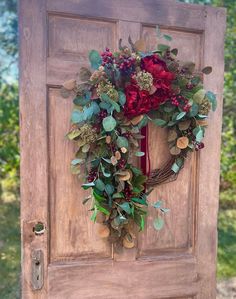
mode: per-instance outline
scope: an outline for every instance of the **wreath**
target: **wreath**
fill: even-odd
[[[154,186],[176,179],[179,172],[183,167],[188,153],[200,150],[205,147],[202,141],[207,125],[207,118],[210,110],[216,110],[216,98],[214,93],[203,89],[202,76],[211,72],[211,67],[206,67],[200,72],[196,72],[194,62],[181,62],[177,59],[178,49],[172,49],[167,45],[159,44],[156,51],[146,51],[144,39],[134,43],[129,37],[129,46],[122,46],[122,40],[119,41],[119,51],[112,52],[107,48],[101,53],[95,50],[89,51],[89,59],[92,70],[82,67],[79,73],[79,79],[66,81],[61,90],[63,97],[73,96],[74,107],[71,117],[71,128],[66,137],[75,142],[77,150],[74,158],[71,163],[72,173],[84,177],[85,183],[81,186],[85,189],[91,188],[91,195],[83,200],[83,204],[91,200],[91,220],[98,223],[98,234],[103,238],[107,238],[113,244],[127,248],[135,247],[137,230],[143,231],[147,214],[148,196]],[[147,128],[149,122],[168,130],[167,139],[171,158],[162,165],[159,169],[146,171],[148,133]],[[164,223],[164,214],[169,210],[163,207],[163,202],[159,200],[152,205],[157,211],[157,216],[153,224],[156,230],[160,230]],[[137,166],[134,162],[134,156],[141,157],[141,167]],[[163,35],[167,40],[171,40],[171,36]]]

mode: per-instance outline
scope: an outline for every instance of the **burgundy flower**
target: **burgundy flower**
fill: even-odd
[[[146,71],[153,75],[153,85],[156,90],[152,95],[148,91],[142,90],[137,86],[135,82],[131,80],[131,84],[125,88],[126,99],[126,103],[124,107],[124,112],[127,118],[131,118],[138,115],[147,113],[151,110],[157,110],[160,104],[165,102],[166,100],[170,98],[171,90],[171,83],[175,78],[175,74],[168,71],[167,67],[165,62],[160,59],[157,54],[155,54],[142,58],[141,63],[141,68]]]

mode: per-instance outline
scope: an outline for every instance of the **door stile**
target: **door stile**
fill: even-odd
[[[217,95],[217,108],[215,112],[210,114],[210,119],[209,124],[204,141],[206,145],[207,150],[200,153],[201,157],[200,161],[199,192],[198,225],[198,230],[196,254],[198,261],[198,270],[200,283],[199,292],[197,296],[198,299],[212,298],[216,298],[216,270],[217,248],[217,218],[219,197],[220,159],[219,161],[221,144],[220,134],[221,130],[222,120],[223,94],[222,94],[224,78],[224,40],[226,13],[224,8],[205,7],[205,24],[203,52],[203,66],[211,65],[214,70],[210,76],[204,76],[204,89],[211,90]],[[209,178],[212,184],[208,184]],[[209,206],[210,201],[210,210]]]
[[[30,298],[45,299],[47,296],[47,277],[48,249],[48,176],[47,124],[46,79],[46,0],[35,1],[25,0],[21,0],[19,4],[19,10],[20,26],[19,30],[21,42],[20,43],[20,68],[21,72],[20,81],[20,122],[21,174],[21,232],[22,238],[21,242],[22,254],[22,298],[26,299]],[[37,255],[37,250],[41,250],[43,258],[41,262],[42,264],[44,282],[42,288],[33,291],[33,278],[34,274],[32,270],[34,261],[34,256]],[[44,225],[44,229],[39,233],[34,231],[35,226],[38,222]]]

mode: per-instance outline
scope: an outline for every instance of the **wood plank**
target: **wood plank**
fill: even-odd
[[[130,299],[137,298],[141,299],[148,298],[168,298],[189,297],[193,296],[197,293],[198,285],[198,277],[196,271],[196,260],[192,258],[181,260],[155,262],[155,260],[140,260],[133,262],[113,262],[107,260],[92,264],[88,262],[77,264],[57,265],[53,264],[49,266],[49,299],[62,299],[66,298],[75,299],[79,298],[88,299],[93,299],[95,294],[98,299],[104,298],[115,299]],[[60,281],[60,286],[55,282]],[[152,270],[150,272],[150,264]],[[155,289],[155,296],[153,291]]]
[[[45,10],[46,4],[46,0],[37,1],[25,0],[21,0],[19,6],[20,30],[20,135],[21,161],[21,212],[22,244],[22,297],[25,299],[45,299],[47,295],[47,284],[45,283],[42,289],[36,292],[32,292],[31,281],[31,255],[33,249],[41,249],[44,253],[44,273],[45,281],[47,281],[47,263],[48,257],[47,252],[48,224],[47,220],[48,182],[47,153],[47,116],[45,79],[46,71],[46,15]],[[33,227],[37,221],[43,222],[46,227],[46,231],[43,235],[37,236],[33,233]]]
[[[164,25],[169,27],[184,28],[188,31],[194,30],[198,30],[200,31],[204,29],[205,17],[205,7],[197,5],[182,5],[182,3],[177,3],[173,0],[147,0],[143,1],[139,0],[132,0],[128,1],[124,0],[102,0],[98,1],[90,0],[82,1],[84,0],[67,0],[66,2],[59,0],[48,0],[47,10],[50,12],[55,12],[59,13],[84,16],[89,17],[104,18],[104,17],[115,20],[120,20],[132,22],[137,22],[137,19],[140,23],[151,24],[155,24]]]

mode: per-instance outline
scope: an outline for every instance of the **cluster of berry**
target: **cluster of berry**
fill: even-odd
[[[97,174],[98,170],[93,168],[89,171],[89,173],[87,177],[87,181],[90,183],[94,181],[97,177]]]
[[[125,56],[120,55],[118,61],[117,60],[117,65],[120,71],[128,75],[133,73],[135,69],[135,65],[136,59],[134,57],[128,56],[125,55]]]
[[[126,183],[123,193],[124,193],[126,199],[130,199],[131,198],[133,194],[131,188],[130,190],[130,186]]]
[[[183,111],[188,112],[189,112],[189,111],[191,107],[191,105],[189,103],[188,99],[187,99],[184,97],[180,95],[176,96],[177,95],[173,96],[172,95],[171,101],[172,105],[176,106],[176,107],[180,106]]]
[[[112,53],[109,48],[106,48],[104,52],[101,53],[102,61],[102,66],[106,66],[107,68],[111,68],[111,65],[112,67],[114,61],[114,57]]]

